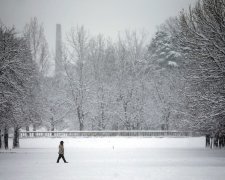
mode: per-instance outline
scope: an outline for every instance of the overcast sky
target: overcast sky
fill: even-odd
[[[159,25],[163,23],[166,19],[172,16],[176,16],[183,9],[187,9],[190,4],[194,4],[195,0],[0,0],[0,18],[3,23],[9,26],[14,25],[18,31],[22,30],[25,24],[29,21],[31,17],[37,17],[39,21],[44,24],[45,32],[48,41],[50,45],[50,50],[53,51],[55,46],[55,24],[59,22],[62,26],[63,36],[70,30],[72,26],[80,25],[84,25],[86,29],[88,29],[90,33],[94,35],[100,33],[113,38],[114,39],[117,35],[118,31],[123,31],[127,29],[132,30],[146,30],[152,36]]]

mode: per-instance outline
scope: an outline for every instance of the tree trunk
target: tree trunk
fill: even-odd
[[[27,136],[28,138],[30,134],[29,131],[29,126],[26,126]]]
[[[166,114],[165,123],[165,127],[166,125],[165,130],[169,130],[169,123],[170,111],[168,110],[169,111],[167,115]]]
[[[81,121],[80,123],[80,131],[83,131],[84,127],[84,125]]]
[[[80,107],[77,107],[77,113],[79,122],[80,130],[81,131],[83,131],[84,127],[84,122],[83,124],[84,120],[84,115]]]
[[[37,125],[33,124],[33,131],[37,131],[36,130],[36,126]],[[36,137],[36,133],[34,132],[34,137]]]
[[[206,134],[206,147],[210,147],[210,135],[208,134]]]
[[[2,139],[1,128],[0,131],[0,150],[2,147]]]
[[[54,131],[55,127],[54,129],[54,124],[53,117],[51,117],[51,131],[52,131]],[[52,134],[50,135],[54,136],[54,133],[52,132]]]
[[[5,149],[8,149],[8,130],[7,126],[5,126],[4,133],[4,145]]]
[[[214,140],[213,136],[210,136],[210,148],[212,149],[214,144]]]
[[[13,148],[19,148],[19,128],[17,127],[15,127],[14,130],[13,145]]]

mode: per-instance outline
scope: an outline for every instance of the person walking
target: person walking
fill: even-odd
[[[59,150],[58,154],[59,154],[57,161],[58,164],[60,162],[58,161],[62,158],[64,162],[65,163],[69,163],[65,160],[64,153],[64,143],[62,140],[59,145]]]

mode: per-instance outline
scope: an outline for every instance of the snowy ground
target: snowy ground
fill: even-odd
[[[65,156],[69,163],[65,165],[62,161],[58,164],[56,163],[57,155],[57,147],[60,140],[63,139],[53,138],[21,139],[21,148],[17,150],[0,151],[0,180],[90,180],[169,180],[225,180],[225,150],[212,150],[204,148],[204,138],[120,138],[64,138],[65,146]]]

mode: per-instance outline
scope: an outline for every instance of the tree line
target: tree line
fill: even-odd
[[[23,35],[17,35],[14,28],[9,29],[2,25],[0,40],[1,45],[0,54],[0,84],[1,88],[0,105],[0,123],[1,131],[5,133],[6,140],[8,128],[14,127],[14,146],[18,147],[18,130],[25,126],[28,131],[31,124],[34,129],[45,126],[50,131],[67,129],[72,130],[139,130],[160,129],[169,130],[189,130],[201,132],[217,138],[224,143],[224,97],[225,25],[225,0],[199,0],[194,7],[181,11],[177,17],[171,18],[161,25],[152,39],[148,40],[147,35],[142,32],[128,31],[118,34],[117,40],[112,40],[101,35],[93,36],[82,26],[72,27],[62,45],[60,57],[62,61],[61,65],[53,75],[48,74],[51,61],[55,57],[50,55],[44,33],[43,25],[39,24],[35,17],[25,26]]]

